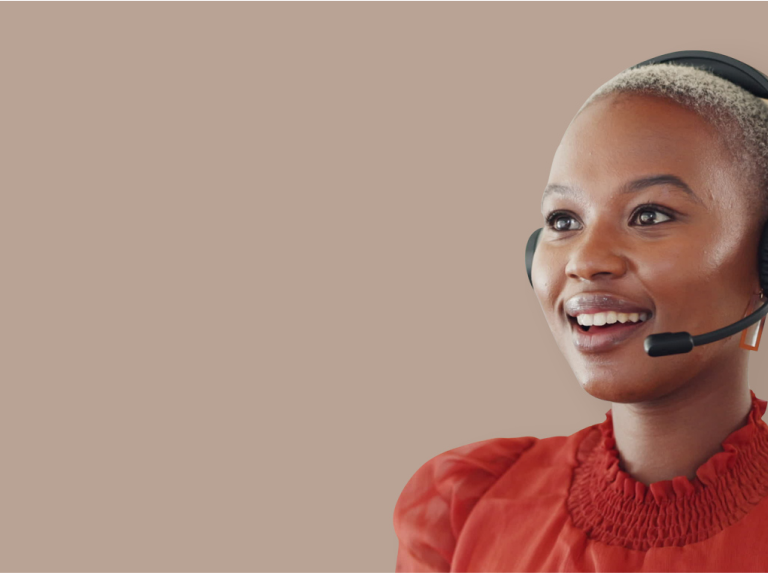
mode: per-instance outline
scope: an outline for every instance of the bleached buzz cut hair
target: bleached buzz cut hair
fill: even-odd
[[[748,210],[757,217],[757,222],[761,229],[768,218],[768,100],[757,97],[738,85],[705,70],[686,65],[662,63],[626,69],[598,88],[579,109],[574,119],[589,105],[613,94],[629,94],[652,95],[669,98],[684,107],[697,113],[715,127],[734,161],[738,176],[742,176],[746,187],[744,191],[752,207]]]

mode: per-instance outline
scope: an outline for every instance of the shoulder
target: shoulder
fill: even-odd
[[[539,440],[533,437],[521,437],[519,438],[494,438],[457,447],[436,455],[421,466],[408,481],[398,500],[398,506],[402,506],[412,500],[413,494],[422,492],[426,488],[434,488],[444,494],[455,493],[460,489],[464,490],[468,488],[474,490],[479,482],[489,486],[506,472],[522,453]]]
[[[539,438],[529,437],[513,438],[495,438],[464,445],[438,454],[419,467],[406,484],[397,501],[394,513],[394,526],[399,542],[396,571],[430,571],[449,570],[457,538],[471,511],[482,496],[515,462],[525,451],[537,442]]]

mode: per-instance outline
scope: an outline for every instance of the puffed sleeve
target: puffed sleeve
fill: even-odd
[[[472,509],[484,494],[537,439],[533,437],[497,438],[477,442],[452,449],[435,456],[420,467],[407,482],[396,503],[393,522],[399,544],[395,572],[449,571],[458,537]]]

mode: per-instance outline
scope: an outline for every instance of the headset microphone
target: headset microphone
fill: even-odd
[[[687,332],[652,334],[645,338],[644,347],[649,356],[662,356],[690,352],[694,346],[706,344],[731,336],[745,329],[759,320],[768,313],[768,303],[765,303],[755,312],[739,321],[728,326],[714,331],[696,336],[692,336]]]
[[[703,69],[740,86],[756,96],[765,100],[768,96],[768,76],[736,59],[715,52],[692,50],[670,53],[647,60],[633,67],[673,62],[678,65],[687,65]],[[710,332],[695,336],[686,332],[660,333],[647,336],[644,342],[644,349],[649,356],[655,357],[690,352],[694,347],[713,342],[733,335],[747,328],[763,318],[768,312],[768,301],[757,310],[748,316],[726,327]],[[764,292],[768,294],[768,221],[763,228],[758,249],[758,269],[761,286]],[[532,287],[531,269],[534,255],[542,229],[541,227],[531,234],[526,245],[525,260],[529,281]]]

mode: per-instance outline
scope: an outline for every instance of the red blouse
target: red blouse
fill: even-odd
[[[768,571],[768,426],[762,419],[768,402],[758,399],[751,389],[752,407],[746,425],[730,434],[722,443],[722,449],[698,468],[693,482],[683,475],[646,486],[619,468],[610,409],[605,421],[567,436],[547,437],[495,438],[461,446],[433,457],[417,470],[404,487],[394,509],[394,526],[399,542],[395,571]]]

